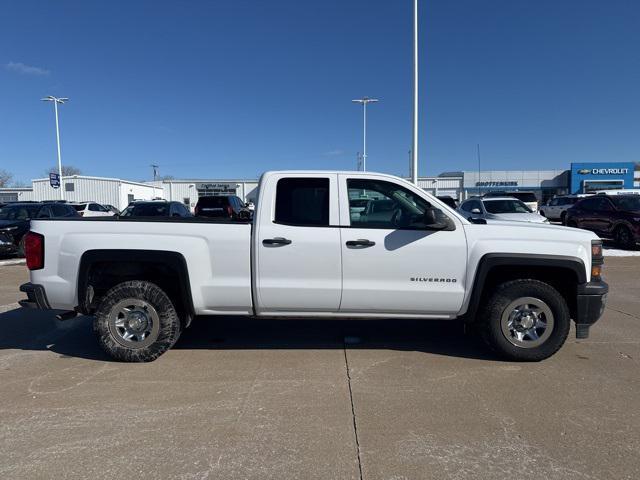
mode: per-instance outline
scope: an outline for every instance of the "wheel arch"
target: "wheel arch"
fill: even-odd
[[[80,260],[77,280],[78,310],[85,314],[92,314],[97,306],[97,302],[106,291],[117,284],[130,280],[144,280],[152,282],[165,291],[175,305],[176,309],[182,313],[181,318],[185,327],[189,325],[195,314],[187,264],[183,255],[177,252],[156,250],[146,250],[106,249],[85,251]]]
[[[531,278],[547,282],[556,288],[565,299],[569,307],[572,318],[575,318],[576,306],[577,285],[587,283],[586,269],[583,261],[577,257],[552,255],[529,254],[491,253],[482,256],[475,273],[470,298],[467,309],[463,316],[466,323],[474,323],[482,300],[494,286],[515,279]]]

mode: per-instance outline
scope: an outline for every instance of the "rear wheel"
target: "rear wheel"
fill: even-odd
[[[491,348],[504,357],[516,361],[538,361],[551,357],[564,343],[570,330],[570,316],[566,302],[559,292],[546,283],[531,278],[506,282],[500,285],[488,299],[481,312],[480,328],[483,339]]]
[[[154,360],[173,346],[180,336],[180,322],[173,304],[164,291],[154,284],[146,281],[128,281],[117,285],[109,290],[101,300],[94,319],[94,331],[103,350],[112,357],[118,360],[130,362],[146,362]]]
[[[615,231],[614,236],[616,243],[620,246],[626,248],[633,248],[635,245],[635,240],[631,231],[627,226],[623,225],[617,227]]]
[[[567,221],[566,222],[566,226],[576,228],[578,228],[578,225],[576,221],[571,219]]]

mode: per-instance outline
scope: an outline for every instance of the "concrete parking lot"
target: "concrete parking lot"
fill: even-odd
[[[24,266],[0,266],[0,305],[9,305],[0,316],[0,478],[172,478],[195,479],[217,478],[432,479],[640,479],[640,258],[607,258],[606,277],[612,288],[606,313],[586,341],[571,338],[559,353],[545,362],[529,364],[504,362],[491,355],[476,340],[464,337],[454,323],[406,321],[256,321],[240,319],[199,319],[170,352],[151,364],[126,364],[109,361],[96,346],[88,317],[57,323],[52,314],[15,309],[18,285],[28,277]]]

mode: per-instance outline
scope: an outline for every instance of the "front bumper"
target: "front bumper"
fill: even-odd
[[[44,288],[42,285],[33,284],[29,282],[20,286],[20,291],[27,294],[27,299],[19,301],[20,305],[25,308],[47,310],[51,310]]]
[[[590,326],[597,322],[602,315],[605,309],[607,296],[609,289],[608,284],[602,281],[592,282],[579,285],[577,291],[576,316],[575,320],[576,326],[576,338],[581,339],[588,338]]]

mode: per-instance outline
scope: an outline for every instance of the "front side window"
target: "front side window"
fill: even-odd
[[[613,197],[613,201],[616,206],[619,210],[626,211],[633,211],[635,212],[640,211],[640,196],[617,196]]]
[[[429,202],[418,195],[403,187],[394,183],[380,180],[368,179],[347,179],[347,185],[349,201],[350,222],[352,227],[363,228],[398,229],[424,229],[435,223],[444,224],[448,222],[448,218],[438,209],[433,208]],[[434,217],[427,218],[427,211],[433,213]]]
[[[329,178],[283,178],[278,181],[276,190],[275,223],[298,226],[329,226],[330,196]]]
[[[462,205],[461,209],[467,212],[472,213],[476,209],[480,211],[481,214],[482,210],[482,209],[480,201],[476,200],[471,200],[466,202]]]
[[[531,211],[522,201],[513,199],[514,200],[507,199],[503,200],[492,200],[484,202],[484,206],[488,213],[496,214],[511,213],[531,213]]]

